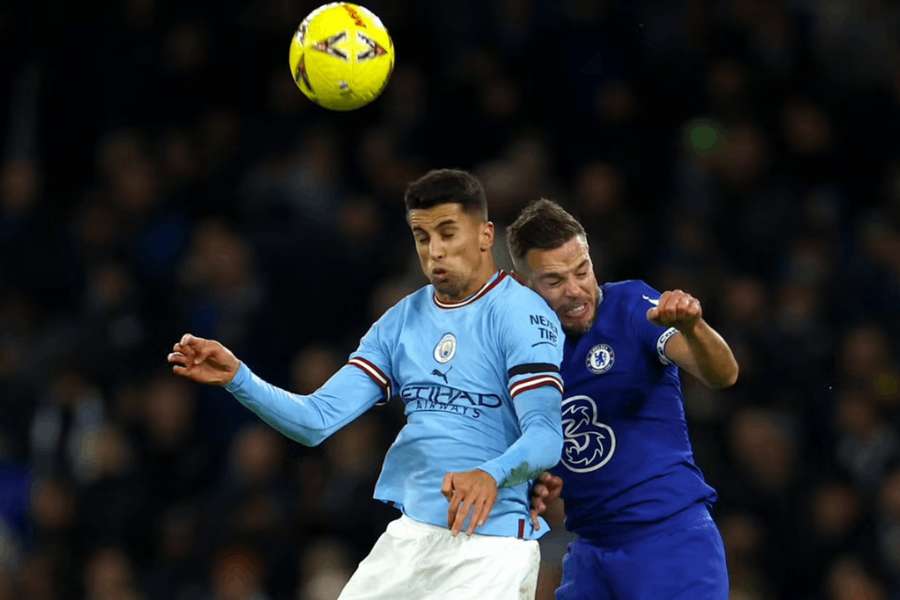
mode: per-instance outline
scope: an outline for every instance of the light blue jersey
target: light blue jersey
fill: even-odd
[[[316,444],[378,402],[395,397],[404,403],[407,421],[387,453],[375,491],[375,498],[393,504],[414,520],[447,527],[448,502],[440,492],[445,473],[480,469],[489,473],[499,484],[498,498],[488,520],[477,533],[533,539],[547,531],[546,525],[535,533],[529,519],[528,480],[558,462],[562,445],[560,414],[562,385],[559,373],[564,338],[557,316],[540,297],[501,271],[469,298],[453,305],[440,302],[429,284],[402,300],[373,325],[345,366],[311,396],[294,395],[263,382],[243,365],[227,389],[264,420],[289,437],[307,445]]]

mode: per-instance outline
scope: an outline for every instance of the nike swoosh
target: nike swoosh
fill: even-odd
[[[646,300],[651,304],[654,306],[658,306],[659,302],[659,299],[653,299],[645,295],[642,295],[642,298]]]

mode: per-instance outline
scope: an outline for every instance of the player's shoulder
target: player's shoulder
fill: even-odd
[[[408,305],[417,305],[422,303],[433,302],[434,288],[430,285],[425,285],[408,294],[397,302],[395,306]]]
[[[516,273],[505,273],[504,279],[501,283],[499,291],[501,292],[494,301],[502,303],[512,300],[517,300],[526,303],[543,303],[543,299],[538,294],[528,287],[524,281]]]
[[[555,313],[541,296],[528,287],[520,277],[514,273],[507,273],[505,278],[500,287],[499,292],[493,300],[494,306],[499,309],[501,313],[518,312],[533,312],[552,315],[553,320],[557,319]]]
[[[643,280],[635,279],[604,283],[601,287],[603,295],[603,301],[618,304],[629,306],[639,305],[648,307],[657,303],[661,293]]]
[[[517,345],[524,344],[525,348],[530,348],[543,358],[532,362],[559,362],[561,358],[563,334],[562,326],[556,313],[541,296],[532,290],[519,278],[508,273],[492,302],[490,320],[499,325],[502,337]]]

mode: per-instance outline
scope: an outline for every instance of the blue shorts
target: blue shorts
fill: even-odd
[[[571,544],[563,561],[562,583],[556,592],[556,600],[727,600],[729,593],[728,578],[723,541],[705,505],[699,505],[668,519],[632,539],[611,544],[607,542],[601,543],[580,538]]]

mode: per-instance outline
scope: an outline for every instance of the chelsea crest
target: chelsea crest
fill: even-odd
[[[587,368],[593,373],[598,375],[608,372],[614,363],[615,357],[613,349],[608,344],[599,344],[592,347],[587,354],[586,361]]]

